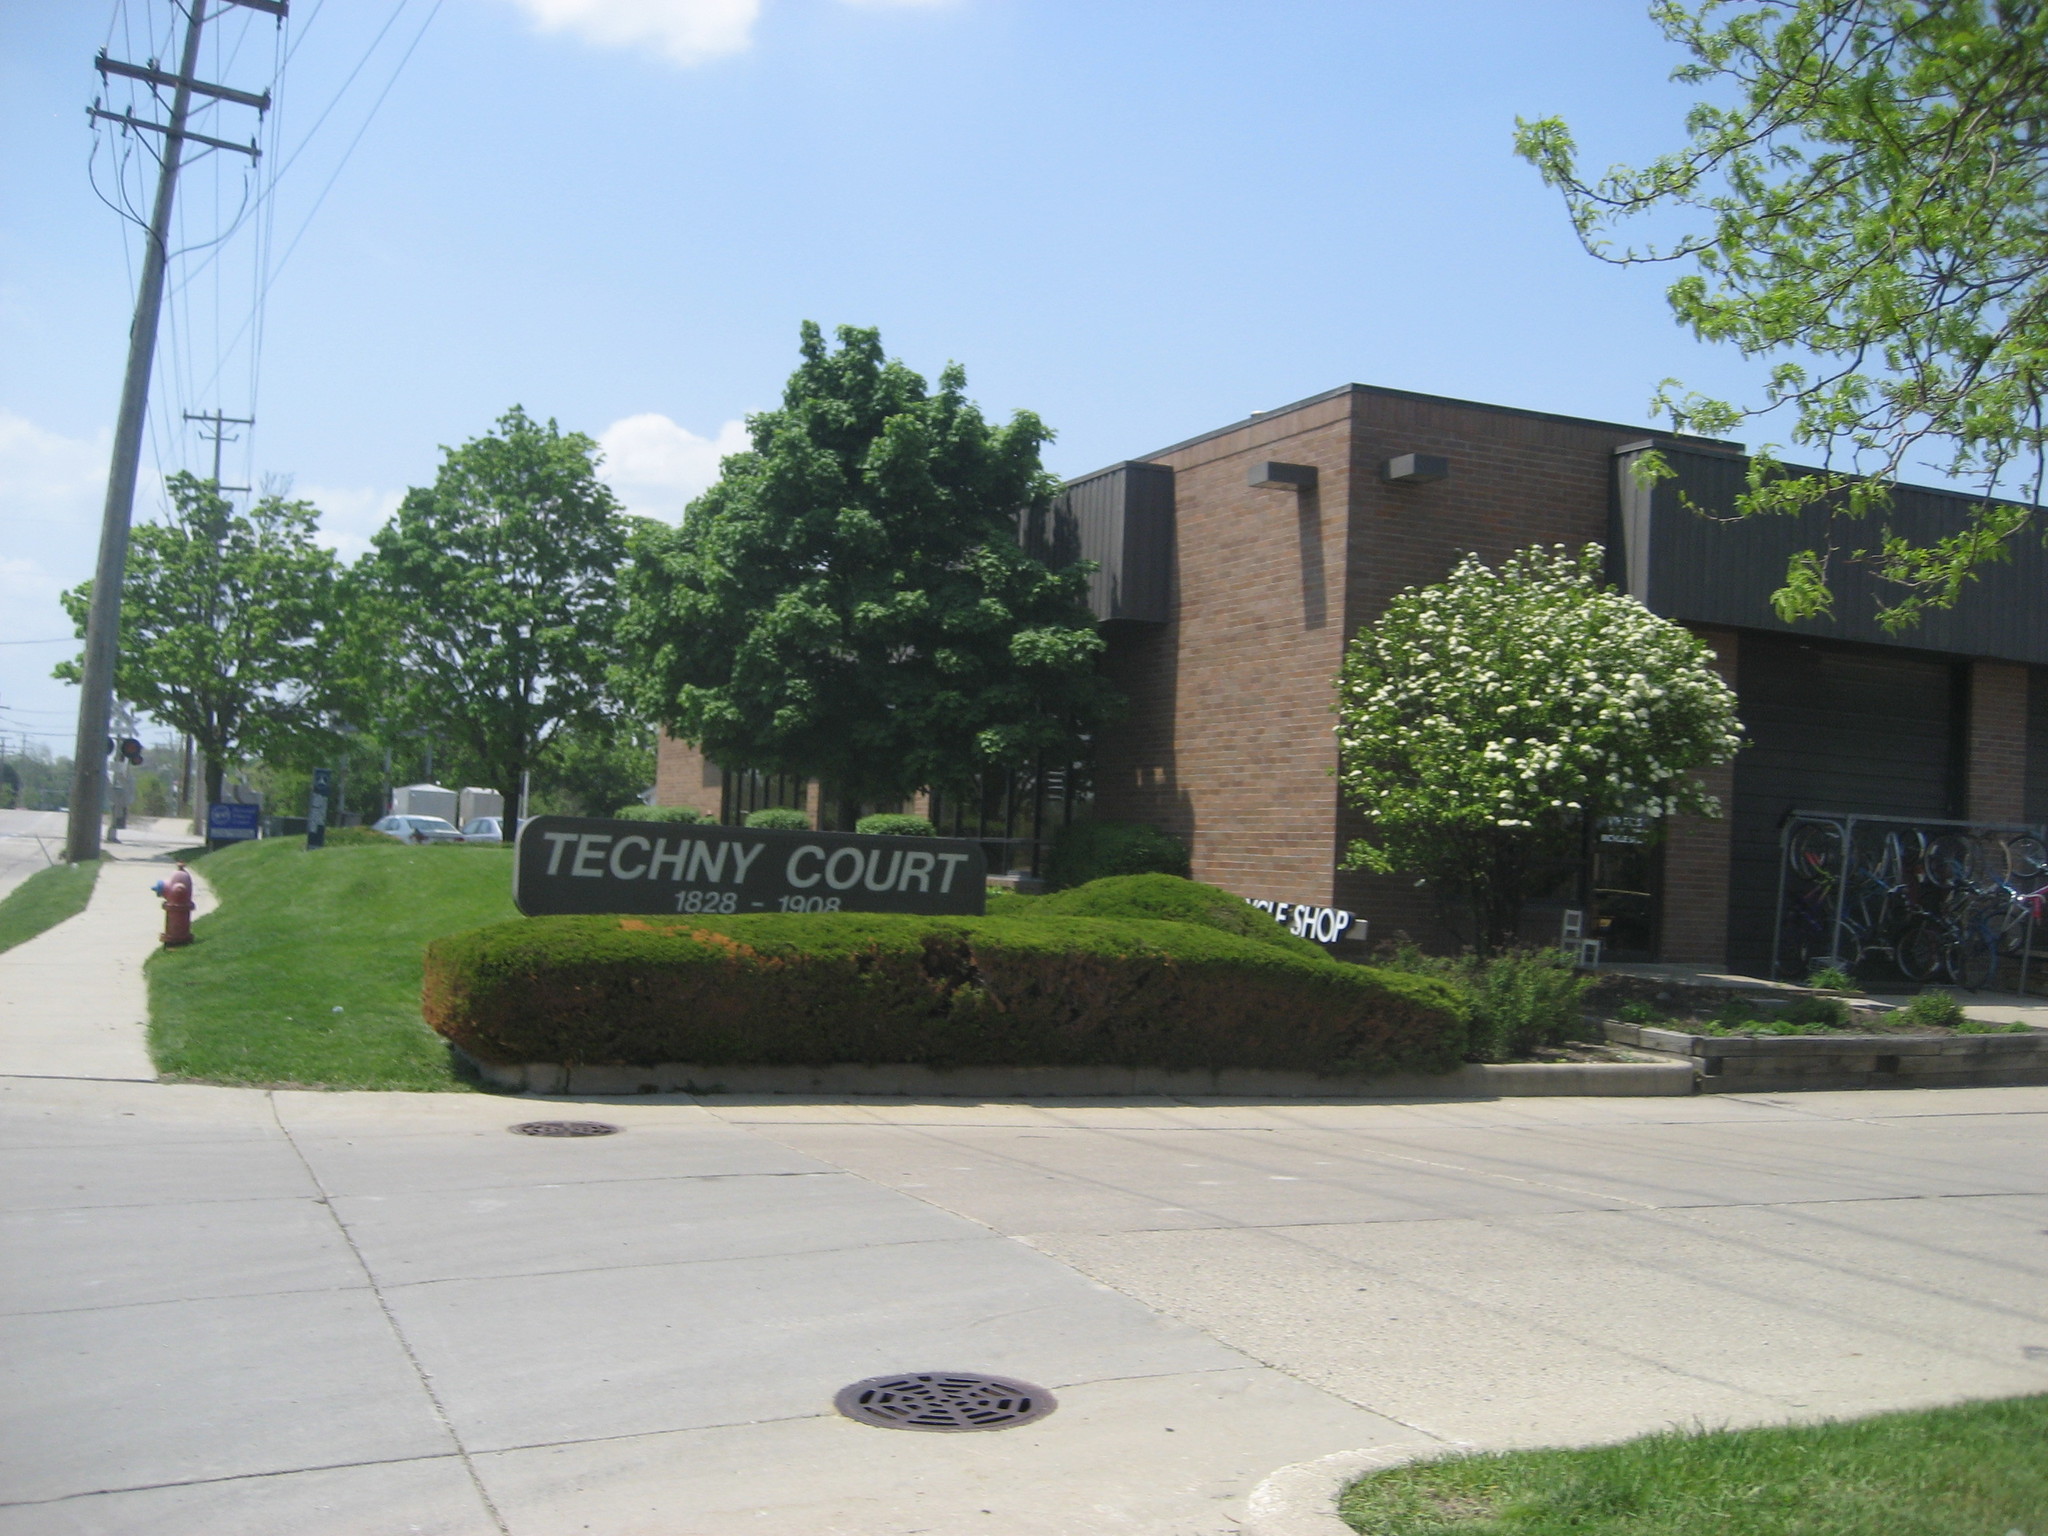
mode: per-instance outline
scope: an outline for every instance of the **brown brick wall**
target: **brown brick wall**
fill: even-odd
[[[691,806],[714,818],[720,814],[722,776],[717,767],[707,762],[698,747],[659,733],[657,740],[657,756],[654,804],[661,806]]]
[[[1331,897],[1336,810],[1330,706],[1343,635],[1345,549],[1351,461],[1348,401],[1337,395],[1153,457],[1176,470],[1175,622],[1112,635],[1107,670],[1133,701],[1130,718],[1106,733],[1097,753],[1097,815],[1155,823],[1190,842],[1194,876],[1246,896],[1326,903]],[[1311,493],[1249,488],[1248,466],[1264,458],[1316,466],[1320,482]]]
[[[2029,698],[2029,669],[2021,664],[1981,660],[1971,663],[1966,774],[1967,815],[1976,821],[2015,822],[2025,819]]]
[[[1721,969],[1727,965],[1734,782],[1733,762],[1702,771],[1695,777],[1721,804],[1723,815],[1718,819],[1690,816],[1672,817],[1667,823],[1663,859],[1660,959]],[[1738,684],[1739,635],[1733,631],[1699,628],[1695,632],[1715,650],[1718,670],[1731,688]]]

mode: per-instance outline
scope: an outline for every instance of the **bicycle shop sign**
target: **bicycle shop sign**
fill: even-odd
[[[970,840],[790,831],[547,816],[522,823],[516,840],[514,903],[525,915],[678,913],[710,915],[769,913],[865,912],[978,915],[985,911],[987,865],[981,845]]]
[[[1249,905],[1271,916],[1295,935],[1326,944],[1347,938],[1361,942],[1366,938],[1368,924],[1349,911],[1332,907],[1261,899],[1247,899]]]

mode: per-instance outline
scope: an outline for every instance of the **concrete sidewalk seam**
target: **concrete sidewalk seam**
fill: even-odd
[[[427,1464],[460,1459],[460,1452],[452,1451],[436,1455],[390,1458],[315,1464],[202,1478],[184,1479],[85,1490],[43,1499],[21,1500],[0,1500],[0,1509],[23,1509],[54,1506],[78,1500],[172,1489],[204,1487],[323,1472]]]
[[[510,1530],[474,1464],[472,1457],[437,1390],[395,1315],[376,1276],[339,1211],[334,1208],[333,1195],[298,1145],[279,1113],[275,1091],[265,1091],[272,1118],[306,1174],[320,1194],[320,1201],[360,1270],[392,1336],[410,1366],[436,1418],[452,1443],[479,1501],[500,1536],[511,1536]]]

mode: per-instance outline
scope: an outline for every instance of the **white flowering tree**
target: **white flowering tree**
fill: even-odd
[[[1719,814],[1719,807],[1688,771],[1729,759],[1742,743],[1733,694],[1713,668],[1709,648],[1693,634],[1601,584],[1599,546],[1574,552],[1561,545],[1520,550],[1495,570],[1470,555],[1441,584],[1408,589],[1350,643],[1339,688],[1340,779],[1347,798],[1373,820],[1371,836],[1351,844],[1346,866],[1417,875],[1470,915],[1474,943],[1484,952],[1511,941],[1523,903],[1551,888],[1576,861],[1592,821],[1614,815]]]

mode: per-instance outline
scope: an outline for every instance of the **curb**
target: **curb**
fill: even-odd
[[[661,1093],[996,1097],[1146,1096],[1305,1099],[1486,1099],[1539,1096],[1686,1096],[1696,1091],[1691,1062],[1470,1064],[1445,1074],[1325,1077],[1306,1072],[1231,1069],[1210,1072],[1102,1067],[968,1067],[946,1070],[911,1064],[796,1066],[665,1064],[646,1066],[481,1062],[463,1052],[463,1059],[484,1083],[499,1090],[550,1095],[616,1096]]]
[[[1460,1442],[1431,1442],[1378,1447],[1337,1453],[1284,1467],[1269,1475],[1250,1493],[1245,1529],[1249,1536],[1357,1536],[1351,1527],[1335,1513],[1343,1489],[1362,1476],[1422,1460],[1432,1460],[1469,1451],[1475,1448]]]

